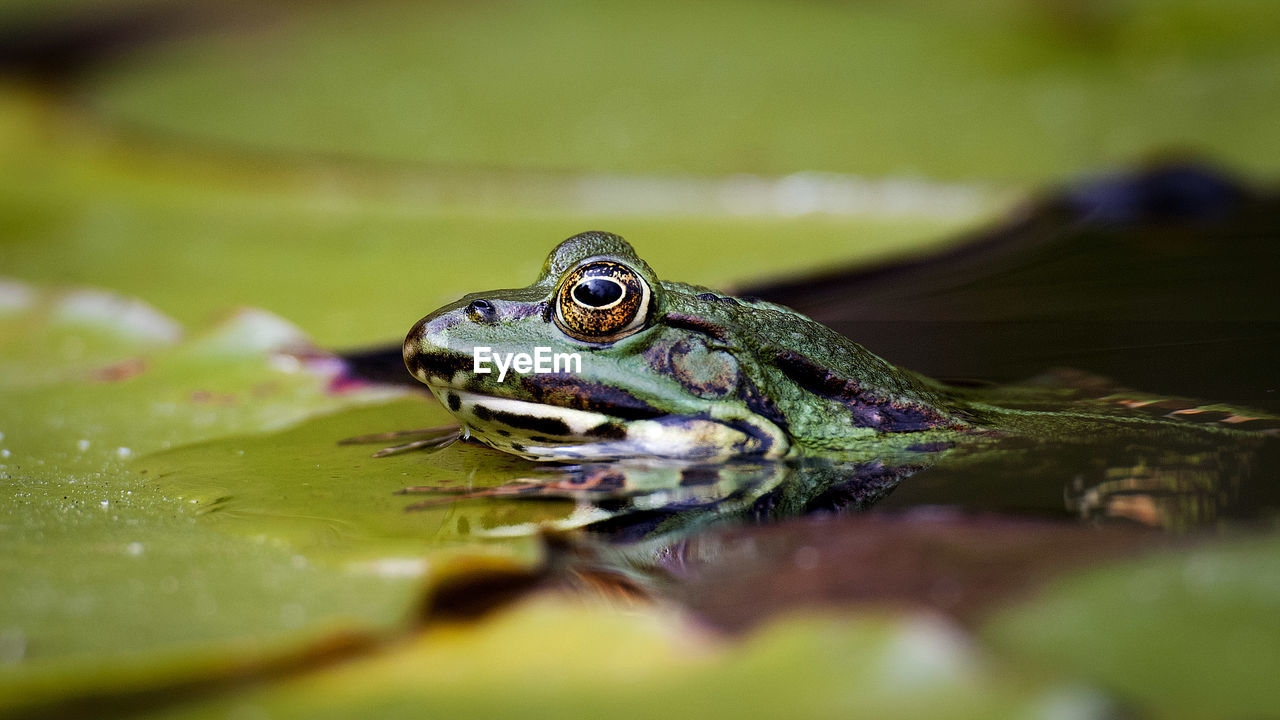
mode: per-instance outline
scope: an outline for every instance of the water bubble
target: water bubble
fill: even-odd
[[[87,439],[82,439],[77,442],[77,448],[80,452],[84,452],[88,450],[91,445],[91,441]]]
[[[129,555],[136,556],[141,555],[144,549],[143,543],[138,542],[131,542],[126,547],[126,551]]]
[[[116,455],[122,459],[130,457],[132,454],[131,448],[125,447],[118,447],[116,450]]]

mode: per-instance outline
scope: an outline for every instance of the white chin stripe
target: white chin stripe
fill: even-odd
[[[621,423],[606,414],[473,393],[460,390],[432,388],[442,403],[468,427],[479,434],[498,429],[507,430],[511,436],[528,438],[536,436],[560,439],[565,442],[599,437],[603,434],[622,432],[620,425],[615,428],[606,425]]]

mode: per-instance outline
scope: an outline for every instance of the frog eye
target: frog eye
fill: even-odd
[[[646,281],[628,266],[613,261],[596,261],[582,265],[568,273],[562,280],[556,293],[555,322],[562,331],[575,339],[592,342],[611,342],[643,329],[647,316],[651,290]]]

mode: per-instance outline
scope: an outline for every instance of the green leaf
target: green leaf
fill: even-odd
[[[438,166],[708,174],[825,171],[1022,181],[1043,180],[1130,162],[1165,148],[1190,148],[1259,173],[1272,170],[1267,153],[1280,120],[1280,99],[1273,91],[1280,55],[1274,39],[1280,18],[1275,6],[1251,0],[1101,3],[970,2],[826,3],[758,2],[632,3],[383,3],[301,9],[267,32],[210,34],[142,52],[92,78],[88,101],[112,122],[195,143],[281,153],[426,163]]]
[[[1269,536],[1147,557],[1065,578],[1026,603],[993,618],[984,635],[1001,650],[1055,673],[1079,677],[1115,692],[1118,697],[1165,717],[1266,717],[1280,707],[1280,687],[1275,683],[1280,667],[1280,540]]]
[[[0,707],[31,704],[128,687],[136,690],[268,664],[344,638],[377,637],[408,621],[428,579],[430,535],[406,519],[395,533],[381,533],[361,546],[339,534],[311,544],[290,536],[290,523],[278,517],[248,533],[224,532],[208,511],[212,498],[191,490],[206,471],[232,484],[218,496],[220,504],[235,506],[236,478],[304,497],[316,464],[300,454],[277,454],[264,478],[240,473],[245,457],[220,450],[227,441],[251,454],[297,432],[322,453],[337,454],[332,426],[306,424],[307,420],[404,396],[399,391],[335,384],[335,359],[318,351],[289,323],[260,311],[243,311],[201,334],[183,338],[179,325],[141,303],[103,293],[57,292],[9,281],[0,288],[6,301],[0,316],[0,363],[6,370],[0,393],[0,471],[10,491],[0,495],[0,677]],[[149,470],[149,454],[201,446],[221,463],[178,468],[171,474]],[[357,473],[349,474],[350,496],[366,497],[392,519],[405,517],[391,503],[386,484],[362,487]],[[440,412],[426,403],[406,400],[378,408],[387,422]],[[361,448],[343,448],[351,459],[367,460]],[[449,557],[465,557],[466,548],[454,547]],[[333,526],[346,521],[351,516],[334,514]],[[356,425],[374,416],[358,414]]]
[[[1099,717],[1108,707],[1097,695],[1078,687],[1014,678],[975,648],[957,629],[931,617],[873,613],[850,619],[819,615],[785,620],[744,638],[718,638],[662,608],[617,609],[548,595],[473,626],[440,625],[377,656],[284,681],[252,693],[179,705],[161,714],[165,717],[225,717],[231,713],[302,718],[460,716],[503,717],[799,717],[980,718],[1024,716]]]

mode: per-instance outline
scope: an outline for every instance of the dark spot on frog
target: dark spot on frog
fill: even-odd
[[[701,317],[680,313],[668,313],[664,318],[664,322],[668,327],[687,330],[700,333],[721,341],[728,341],[729,333],[723,328]]]
[[[626,498],[601,498],[592,500],[592,505],[608,513],[619,512],[627,509],[630,505],[630,500]]]
[[[770,397],[760,390],[758,386],[746,377],[740,377],[737,396],[742,400],[749,410],[757,415],[765,418],[785,431],[789,428],[785,417]]]
[[[448,407],[451,411],[456,412],[460,409],[461,403],[460,399],[454,392],[448,393],[446,398]]]
[[[470,522],[464,514],[458,517],[457,525],[456,525],[458,534],[464,536],[469,534],[470,528]]]
[[[837,375],[795,351],[784,350],[775,353],[772,359],[775,366],[800,387],[816,395],[840,402],[848,409],[856,426],[871,427],[886,432],[900,432],[954,426],[955,422],[929,406],[894,402],[868,393],[854,380]]]
[[[728,420],[714,419],[706,413],[682,416],[676,415],[668,415],[656,420],[662,426],[692,428],[705,423],[720,424],[739,432],[743,437],[731,446],[734,451],[741,454],[752,455],[766,453],[774,446],[774,438],[752,423],[739,420]]]
[[[774,438],[764,432],[753,424],[734,420],[726,424],[742,433],[747,439],[735,446],[742,452],[752,454],[768,452],[774,446]]]
[[[517,452],[523,452],[527,447],[519,443],[511,443],[511,449]]]
[[[627,432],[624,426],[615,422],[604,422],[590,429],[586,433],[587,436],[611,440],[624,440],[627,436]]]
[[[438,377],[448,381],[456,372],[472,370],[473,362],[469,356],[444,352],[421,352],[413,355],[406,360],[406,364],[411,373],[417,377]]]
[[[473,416],[483,421],[490,421],[493,417],[493,413],[485,406],[477,404],[473,407],[472,412]]]
[[[510,437],[511,433],[504,429],[498,429],[497,432],[500,436],[505,437]]]
[[[685,468],[681,473],[680,486],[700,486],[713,484],[719,481],[720,477],[720,473],[716,470],[712,468],[697,467]]]
[[[537,374],[520,378],[522,390],[527,399],[532,402],[566,408],[596,412],[627,420],[657,418],[665,413],[622,389],[589,382],[584,382],[565,374]]]
[[[534,431],[544,434],[564,437],[572,435],[565,421],[556,418],[546,418],[501,411],[489,411],[493,420],[509,427]]]

